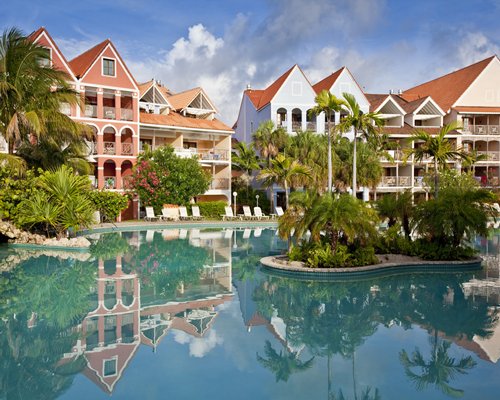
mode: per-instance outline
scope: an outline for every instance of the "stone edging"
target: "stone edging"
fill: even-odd
[[[289,275],[317,277],[326,277],[339,278],[351,276],[368,275],[385,271],[389,272],[409,270],[418,270],[425,271],[434,270],[442,272],[459,271],[465,269],[481,267],[482,257],[476,257],[470,260],[460,261],[428,261],[416,258],[412,261],[407,260],[400,262],[382,262],[378,264],[359,267],[339,268],[311,268],[305,267],[303,262],[295,261],[288,261],[286,256],[271,256],[265,257],[260,260],[261,264],[267,269]]]

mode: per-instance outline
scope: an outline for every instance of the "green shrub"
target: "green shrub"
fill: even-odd
[[[220,219],[222,214],[223,215],[226,213],[224,208],[228,205],[226,201],[211,201],[209,202],[202,202],[195,204],[199,207],[201,216],[204,218],[213,219]],[[190,205],[189,207],[189,212],[192,213]]]
[[[36,189],[34,187],[34,182],[35,176],[33,170],[28,170],[23,177],[17,175],[7,168],[3,167],[0,170],[0,219],[15,220],[16,213],[15,211],[17,206],[25,199],[31,197],[33,193]]]
[[[358,246],[352,253],[352,261],[351,266],[359,266],[370,265],[379,263],[378,259],[375,255],[375,249],[371,246]]]
[[[401,227],[399,224],[395,224],[395,225],[387,229],[384,233],[380,235],[375,243],[375,252],[378,254],[400,254],[412,256],[416,255],[417,251],[416,248],[415,243],[405,237],[401,233]]]
[[[443,245],[435,242],[431,242],[424,239],[420,239],[415,242],[416,252],[419,257],[425,260],[436,261],[443,261],[466,260],[474,256],[476,251],[473,248],[465,246],[459,246],[455,247],[450,245]]]
[[[121,212],[127,208],[129,200],[127,195],[115,192],[94,190],[89,192],[89,198],[94,206],[95,210],[99,211],[104,220],[113,221],[117,219]]]

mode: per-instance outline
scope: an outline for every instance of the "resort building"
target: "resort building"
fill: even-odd
[[[30,35],[30,39],[48,49],[52,66],[65,72],[73,89],[80,93],[83,107],[63,106],[62,111],[75,120],[91,127],[94,133],[93,140],[88,142],[88,159],[95,167],[95,173],[91,180],[96,188],[110,190],[123,191],[129,188],[129,179],[134,164],[145,143],[154,148],[163,145],[172,145],[180,157],[196,157],[213,178],[210,189],[196,200],[221,200],[231,201],[230,179],[231,173],[231,137],[233,130],[215,118],[217,110],[202,88],[197,88],[175,94],[154,80],[139,86],[111,41],[107,39],[68,62],[46,29],[42,27]],[[138,201],[134,200],[122,214],[123,219],[139,219]],[[5,142],[0,142],[0,150],[5,147]]]
[[[284,126],[290,134],[299,130],[310,130],[322,134],[325,130],[324,115],[319,115],[313,122],[307,111],[314,106],[314,96],[323,90],[328,90],[339,98],[345,92],[353,94],[364,112],[377,112],[385,122],[384,132],[388,134],[387,157],[382,159],[384,174],[380,183],[376,188],[359,188],[365,199],[374,198],[381,194],[409,190],[417,197],[428,197],[423,176],[433,167],[430,159],[417,162],[412,158],[404,161],[404,150],[420,144],[411,142],[410,136],[417,129],[423,129],[434,135],[446,124],[456,122],[461,127],[447,135],[455,147],[481,156],[472,167],[475,177],[484,187],[499,187],[500,174],[500,60],[496,55],[474,64],[406,90],[391,91],[386,94],[365,94],[347,68],[342,68],[310,87],[305,84],[309,82],[297,65],[293,67],[264,90],[254,90],[248,87],[244,92],[238,117],[235,127],[235,137],[241,141],[250,142],[254,131],[263,120],[271,120],[278,126]],[[451,167],[462,169],[461,162],[450,162]],[[331,117],[334,125],[342,116],[338,113]],[[279,206],[279,192],[278,188],[277,198]]]

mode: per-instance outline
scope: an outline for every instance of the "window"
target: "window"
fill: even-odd
[[[115,76],[115,60],[111,59],[103,58],[103,75],[108,76]]]
[[[183,144],[184,149],[197,149],[197,142],[194,142],[184,141]]]
[[[293,82],[292,85],[292,96],[302,96],[302,82]]]
[[[116,368],[117,360],[115,359],[107,359],[109,360],[104,360],[104,374],[103,374],[105,377],[110,376],[116,375],[117,371]]]

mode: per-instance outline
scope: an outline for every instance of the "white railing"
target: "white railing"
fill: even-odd
[[[114,119],[116,118],[116,114],[115,107],[111,107],[105,106],[103,108],[103,114],[105,119]]]
[[[121,108],[121,120],[130,121],[134,120],[133,119],[133,109],[123,108]]]
[[[84,113],[85,117],[96,118],[97,116],[97,105],[93,105],[87,104],[86,103]]]
[[[296,132],[297,131],[301,130],[302,128],[302,123],[300,122],[292,121],[292,131]]]
[[[464,127],[463,132],[466,133],[481,135],[491,134],[496,135],[500,133],[500,126],[498,125],[469,125],[468,127]]]
[[[227,190],[229,190],[229,186],[230,180],[227,178],[215,178],[217,179],[213,179],[210,186],[210,189]]]
[[[115,142],[103,142],[104,148],[104,154],[115,155],[116,153],[116,151]]]
[[[384,176],[383,178],[382,176],[381,186],[386,187],[407,187],[411,186],[411,177],[409,176],[398,176],[400,177],[392,176]]]
[[[317,123],[315,122],[308,121],[306,125],[306,129],[310,131],[316,131],[317,125]]]
[[[225,161],[229,160],[229,153],[227,150],[217,149],[202,149],[190,148],[192,149],[175,148],[175,154],[180,157],[189,158],[195,156],[201,160],[210,161]]]
[[[424,177],[422,176],[418,176],[414,178],[414,186],[419,187],[423,187],[425,185],[424,182]]]
[[[478,156],[479,155],[482,155],[488,157],[483,161],[498,161],[499,159],[499,152],[497,151],[477,151]]]
[[[124,155],[133,155],[133,144],[131,143],[121,143],[121,154]]]

